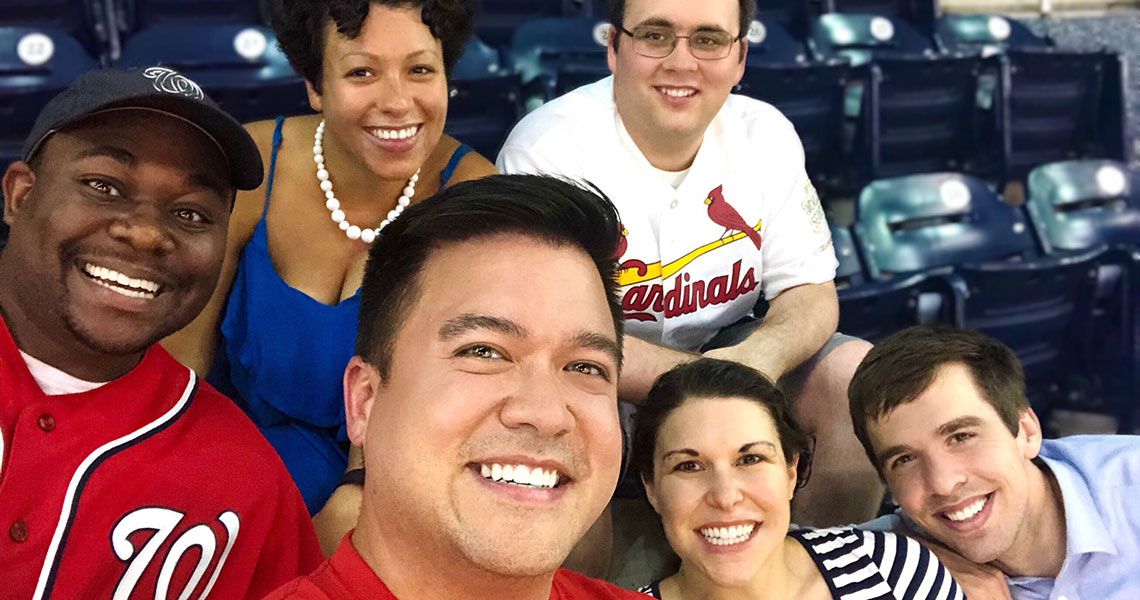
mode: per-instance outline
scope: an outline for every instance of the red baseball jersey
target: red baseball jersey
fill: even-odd
[[[269,595],[263,600],[398,600],[363,559],[351,542],[351,531],[342,541],[335,554],[310,575],[291,582]],[[590,578],[574,572],[562,569],[555,572],[549,600],[646,600],[646,595],[620,588],[606,582]]]
[[[149,350],[138,366],[124,376],[88,392],[47,397],[34,380],[5,324],[0,320],[0,569],[0,599],[224,599],[257,598],[320,564],[321,555],[306,507],[279,457],[240,410],[158,346]]]

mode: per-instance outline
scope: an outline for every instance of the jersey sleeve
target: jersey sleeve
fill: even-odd
[[[833,281],[838,263],[835,256],[827,221],[817,193],[805,171],[802,145],[791,123],[781,116],[770,125],[770,133],[753,135],[765,146],[758,154],[766,157],[772,177],[765,193],[765,201],[770,203],[765,215],[763,253],[764,269],[762,285],[765,298],[771,300],[787,289],[804,284],[819,284]]]
[[[864,547],[898,600],[921,598],[933,600],[963,600],[965,595],[950,573],[934,554],[912,538],[887,532],[863,531]]]
[[[524,118],[512,131],[501,149],[496,161],[497,170],[503,174],[522,174],[553,175],[580,180],[584,171],[583,158],[577,143],[567,133],[575,126],[565,118],[557,116],[548,118],[539,110]]]

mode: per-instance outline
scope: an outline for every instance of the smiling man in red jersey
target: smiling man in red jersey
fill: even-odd
[[[24,146],[23,159],[9,166],[3,178],[4,216],[11,233],[0,259],[0,522],[4,598],[256,598],[319,563],[320,549],[300,496],[277,455],[240,410],[155,344],[190,321],[210,298],[222,264],[234,189],[256,188],[263,175],[255,145],[240,125],[209,100],[194,82],[167,68],[154,67],[139,71],[108,70],[88,72],[45,106]]]
[[[387,228],[371,249],[363,281],[360,332],[344,380],[349,437],[363,449],[365,468],[360,521],[329,561],[310,576],[286,585],[270,598],[425,600],[443,598],[507,598],[518,600],[636,599],[643,596],[558,568],[602,512],[616,485],[622,453],[616,383],[621,365],[621,319],[612,270],[620,226],[612,204],[594,193],[558,179],[533,176],[496,176],[458,184],[410,208]]]
[[[669,368],[703,355],[749,365],[778,383],[791,401],[797,418],[817,441],[811,481],[797,496],[793,519],[801,525],[828,526],[861,521],[874,516],[883,490],[846,420],[846,386],[869,344],[837,333],[838,303],[834,282],[836,261],[824,212],[806,172],[802,145],[791,123],[772,106],[731,92],[744,73],[748,46],[746,37],[756,8],[753,0],[612,0],[607,60],[613,76],[571,92],[531,112],[511,133],[496,162],[501,172],[555,174],[593,182],[616,203],[627,233],[619,274],[626,327],[626,365],[619,389],[623,400],[641,404],[654,380]],[[759,301],[769,304],[762,320],[753,314]]]

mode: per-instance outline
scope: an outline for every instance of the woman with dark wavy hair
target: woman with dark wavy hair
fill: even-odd
[[[240,404],[278,451],[296,481],[311,512],[319,512],[341,482],[349,457],[342,394],[342,373],[352,354],[360,307],[359,288],[369,245],[408,205],[451,184],[495,172],[492,164],[443,132],[448,102],[448,77],[471,34],[472,10],[468,0],[283,0],[274,25],[280,45],[297,72],[304,76],[314,114],[254,123],[246,126],[261,148],[268,175],[261,189],[238,195],[231,218],[227,262],[211,302],[194,323],[166,341],[167,348]],[[354,512],[353,498],[329,507],[331,512]]]

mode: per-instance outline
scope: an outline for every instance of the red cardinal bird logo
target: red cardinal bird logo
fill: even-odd
[[[628,229],[621,225],[621,232],[615,252],[614,260],[619,262],[628,249],[628,240],[626,239],[629,234]],[[635,259],[631,259],[619,264],[619,269],[623,270],[631,268],[636,268],[639,275],[643,276],[647,273],[648,269],[647,265],[642,261]]]
[[[762,238],[758,232],[751,227],[747,223],[733,207],[723,197],[723,185],[712,189],[704,201],[708,206],[708,215],[711,221],[725,228],[722,238],[733,230],[742,232],[752,241],[759,251],[762,246]]]

